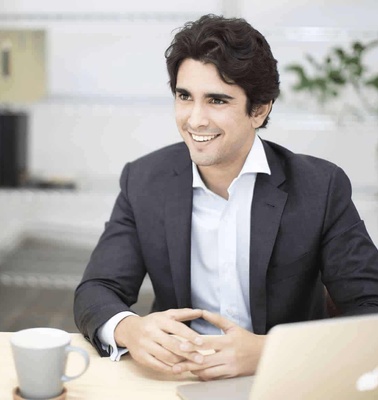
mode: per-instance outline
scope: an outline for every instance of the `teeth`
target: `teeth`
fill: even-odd
[[[200,136],[192,134],[191,134],[194,140],[200,142],[211,141],[209,140],[215,139],[213,138],[217,137],[217,135],[207,136]]]

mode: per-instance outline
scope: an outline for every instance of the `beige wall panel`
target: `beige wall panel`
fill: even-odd
[[[45,32],[38,30],[0,30],[0,103],[13,104],[26,103],[34,101],[44,97],[46,90],[45,36]]]

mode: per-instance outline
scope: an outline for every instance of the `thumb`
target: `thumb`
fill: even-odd
[[[210,323],[224,331],[226,334],[228,330],[229,330],[237,326],[236,324],[218,314],[214,313],[204,310],[202,314],[202,318]]]

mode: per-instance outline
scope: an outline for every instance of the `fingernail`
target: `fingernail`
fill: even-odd
[[[196,355],[194,359],[196,363],[202,364],[202,363],[204,359],[202,355],[198,354],[199,355]]]
[[[200,337],[196,337],[194,341],[196,345],[202,345],[203,343],[203,339]]]

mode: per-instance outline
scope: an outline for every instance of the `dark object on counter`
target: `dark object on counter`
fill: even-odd
[[[26,113],[21,113],[5,111],[0,112],[0,187],[18,187],[23,186],[26,181],[27,175],[27,135],[28,117]]]
[[[62,190],[60,189],[67,190],[73,190],[77,189],[77,186],[75,182],[70,180],[55,178],[57,179],[40,179],[34,178],[29,180],[28,180],[25,185],[26,188],[35,189],[47,189]]]

